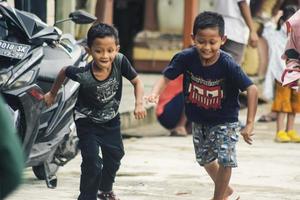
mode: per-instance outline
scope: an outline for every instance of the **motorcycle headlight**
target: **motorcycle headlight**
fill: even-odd
[[[31,70],[27,72],[20,77],[15,80],[14,82],[9,85],[9,88],[13,89],[21,87],[28,85],[29,85],[30,82],[34,76],[35,72],[34,70]]]

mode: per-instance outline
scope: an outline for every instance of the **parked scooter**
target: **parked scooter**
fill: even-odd
[[[76,41],[72,35],[68,34],[62,34],[61,30],[54,26],[49,26],[41,21],[37,16],[30,13],[18,10],[7,5],[7,3],[0,2],[0,90],[7,103],[9,109],[14,119],[17,130],[23,145],[24,153],[26,157],[26,166],[32,167],[34,174],[38,179],[45,180],[49,188],[55,188],[57,184],[57,179],[55,175],[59,167],[63,165],[76,156],[78,150],[77,146],[78,140],[72,115],[72,111],[75,104],[79,87],[79,84],[71,80],[66,80],[61,89],[59,90],[56,103],[48,108],[42,99],[45,92],[49,91],[58,73],[62,67],[71,65],[80,67],[86,65],[88,56],[85,50],[80,43]],[[82,11],[75,11],[70,14],[68,19],[62,21],[71,20],[77,24],[85,24],[94,22],[96,18],[89,14]]]

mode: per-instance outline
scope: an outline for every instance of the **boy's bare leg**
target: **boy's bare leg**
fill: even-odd
[[[216,179],[214,195],[214,200],[223,200],[225,196],[225,193],[228,187],[231,176],[232,167],[225,167],[221,165],[220,164]]]
[[[215,189],[214,200],[217,200],[216,195],[217,189],[219,194],[219,189],[217,188],[221,187],[219,185],[223,183],[223,182],[224,181],[219,178],[220,177],[219,173],[222,171],[223,174],[224,169],[228,170],[229,168],[230,173],[229,174],[229,178],[226,184],[225,190],[222,193],[223,197],[219,199],[224,200],[225,200],[233,193],[233,189],[229,186],[229,182],[231,174],[231,168],[227,167],[227,168],[221,167],[221,171],[220,172],[220,167],[216,160],[204,166],[205,169],[214,182],[215,184]],[[221,175],[222,177],[224,176],[222,175]]]

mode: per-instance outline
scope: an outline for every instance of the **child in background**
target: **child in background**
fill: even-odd
[[[281,57],[286,60],[286,68],[283,74],[282,75],[282,84],[283,86],[287,85],[299,91],[300,81],[299,83],[300,75],[299,71],[300,65],[300,14],[300,10],[299,10],[286,22],[287,30],[289,35],[287,44],[285,50],[284,55]]]
[[[170,136],[187,136],[188,132],[186,127],[190,126],[189,125],[186,118],[184,110],[184,99],[182,90],[183,80],[183,76],[180,76],[174,80],[170,81],[164,90],[161,94],[156,108],[156,115],[159,122],[163,127],[169,130],[170,130]]]
[[[282,15],[279,19],[275,28],[271,21],[266,24],[264,29],[263,36],[266,40],[268,45],[268,55],[269,59],[268,66],[265,83],[265,96],[272,96],[273,90],[271,87],[274,85],[274,79],[275,81],[275,90],[274,101],[272,107],[272,111],[277,113],[277,118],[276,122],[277,126],[277,132],[275,138],[275,142],[300,142],[300,137],[297,133],[294,128],[294,124],[295,118],[296,113],[300,112],[300,93],[288,87],[281,86],[281,75],[284,70],[285,66],[285,62],[281,58],[282,52],[284,52],[285,47],[287,40],[287,33],[285,27],[286,26],[282,26],[286,20],[292,16],[296,12],[296,8],[292,6],[286,6],[282,11]],[[287,117],[286,125],[284,122],[286,115]]]
[[[120,118],[118,110],[122,93],[122,76],[126,77],[134,86],[135,102],[135,107],[134,114],[137,119],[142,119],[147,115],[143,103],[143,95],[144,91],[142,82],[126,57],[118,52],[120,47],[119,46],[118,31],[113,27],[103,23],[97,23],[89,29],[87,37],[88,50],[94,60],[82,68],[79,68],[70,66],[63,68],[59,73],[50,91],[43,97],[48,106],[53,104],[58,91],[65,79],[67,77],[80,83],[80,87],[74,115],[82,158],[80,186],[80,194],[77,200],[96,200],[97,198],[101,200],[118,200],[113,191],[113,183],[117,172],[119,168],[121,159],[124,154],[124,150],[120,128]],[[102,157],[99,156],[99,148],[101,148]]]
[[[224,21],[222,16],[214,12],[203,12],[198,15],[194,22],[192,38],[194,42],[194,46],[180,52],[173,57],[169,65],[163,71],[164,76],[154,85],[152,92],[146,99],[150,102],[157,102],[160,94],[171,79],[172,81],[183,73],[183,90],[185,105],[185,111],[188,120],[192,122],[192,132],[196,158],[199,164],[203,166],[215,184],[213,200],[235,199],[239,199],[238,195],[229,185],[232,169],[233,167],[237,167],[236,152],[235,146],[240,132],[244,139],[248,144],[252,143],[253,128],[257,105],[257,88],[242,70],[232,57],[220,49],[221,45],[227,40],[224,34]],[[240,126],[238,120],[239,105],[238,98],[239,92],[247,90],[248,102],[248,106],[247,121],[244,129],[240,131]]]

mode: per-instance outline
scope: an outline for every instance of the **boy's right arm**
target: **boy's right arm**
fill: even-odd
[[[56,78],[55,82],[54,82],[50,91],[44,95],[44,100],[47,106],[50,106],[54,104],[57,93],[64,81],[66,77],[65,73],[66,67],[65,67],[61,69],[57,77]]]
[[[253,22],[251,13],[250,8],[246,1],[240,1],[238,4],[239,8],[244,19],[250,31],[249,40],[249,44],[253,47],[257,47],[258,39],[259,39]]]
[[[148,96],[146,96],[146,100],[151,103],[158,103],[159,97],[159,96],[169,82],[170,80],[164,76],[163,77],[162,76],[154,86],[150,95]]]

